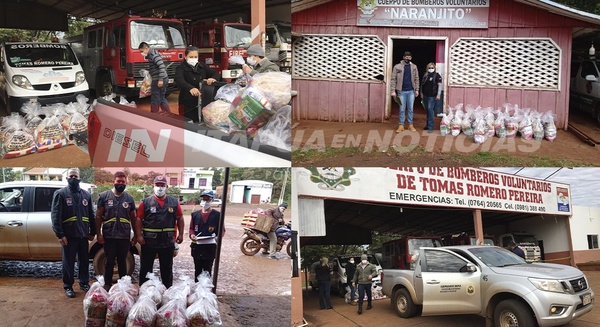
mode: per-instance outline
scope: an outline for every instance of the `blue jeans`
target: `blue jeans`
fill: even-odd
[[[350,296],[350,300],[351,302],[354,301],[356,289],[355,285],[354,287],[351,281],[349,284],[348,282],[348,287],[349,285],[351,294]]]
[[[320,307],[321,309],[330,308],[332,307],[330,294],[331,282],[329,281],[318,281],[319,293],[319,301]]]
[[[151,104],[154,105],[159,105],[164,104],[168,105],[168,102],[166,98],[166,92],[168,84],[168,78],[167,78],[163,80],[163,86],[162,88],[158,88],[158,80],[152,80],[151,87]]]
[[[424,101],[426,106],[427,113],[427,117],[425,129],[432,130],[434,129],[434,114],[435,116],[434,110],[436,103],[436,97],[424,97]]]
[[[362,305],[364,297],[366,291],[367,297],[367,301],[370,306],[372,299],[372,294],[371,289],[372,285],[371,283],[367,284],[363,284],[359,283],[358,286],[358,305]]]
[[[401,102],[399,114],[399,125],[403,125],[405,120],[405,110],[408,109],[408,123],[413,125],[413,111],[415,96],[414,89],[409,91],[397,91],[397,95]]]

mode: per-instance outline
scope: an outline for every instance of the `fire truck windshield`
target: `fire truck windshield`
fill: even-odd
[[[131,29],[131,34],[130,47],[136,50],[141,42],[147,42],[151,47],[160,48],[185,48],[183,25],[175,22],[155,21],[131,21],[130,25]]]
[[[240,47],[247,48],[250,46],[252,39],[251,40],[250,26],[242,26],[238,25],[236,26],[226,25],[224,29],[225,33],[225,37],[226,47],[230,48],[231,47]]]

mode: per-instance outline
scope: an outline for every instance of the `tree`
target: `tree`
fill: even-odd
[[[94,170],[95,180],[95,184],[101,184],[112,183],[114,180],[113,175],[111,172],[104,170],[100,168],[95,168]]]
[[[8,168],[2,167],[2,174],[1,179],[2,177],[2,182],[6,182],[20,180],[22,179],[22,172],[18,171],[14,171],[13,168]]]
[[[214,173],[212,183],[213,187],[223,185],[224,181],[223,182],[224,176],[224,169],[220,168],[216,168],[215,170],[214,168]]]
[[[590,13],[599,14],[600,14],[600,1],[598,0],[592,0],[594,1],[586,0],[553,0],[556,2],[570,7],[576,9]]]
[[[94,174],[94,168],[92,167],[80,167],[80,178],[82,182],[91,183],[95,183]]]

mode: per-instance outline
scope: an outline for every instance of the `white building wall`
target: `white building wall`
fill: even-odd
[[[244,185],[232,185],[231,191],[230,202],[233,203],[243,203],[244,191]]]
[[[499,235],[507,233],[511,231],[520,232],[526,232],[533,233],[538,240],[543,240],[544,252],[549,253],[567,251],[569,251],[569,245],[568,240],[569,236],[566,224],[567,216],[544,217],[536,216],[536,217],[525,219],[518,221],[512,222],[507,226],[498,226],[485,230],[484,233],[489,234],[493,234],[496,239]]]
[[[571,230],[571,236],[573,244],[573,251],[589,250],[588,249],[587,235],[600,235],[600,208],[594,207],[573,206],[573,215],[570,220]]]

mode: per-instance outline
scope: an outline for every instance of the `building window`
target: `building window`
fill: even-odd
[[[169,185],[173,186],[177,186],[178,184],[178,179],[175,177],[170,177],[169,180]]]
[[[598,239],[598,235],[587,235],[588,244],[588,248],[591,249],[597,249],[599,248]]]
[[[200,178],[199,181],[199,187],[207,186],[207,179],[205,178]]]
[[[560,90],[560,84],[561,52],[559,48],[551,39],[525,38],[460,38],[450,47],[449,85],[462,87],[511,88],[518,89],[547,90]]]
[[[345,80],[376,81],[375,76],[384,74],[386,47],[378,36],[360,35],[356,36],[348,35],[302,35],[304,36],[293,45],[293,59],[294,65],[292,74],[294,78],[309,78],[322,79]]]

